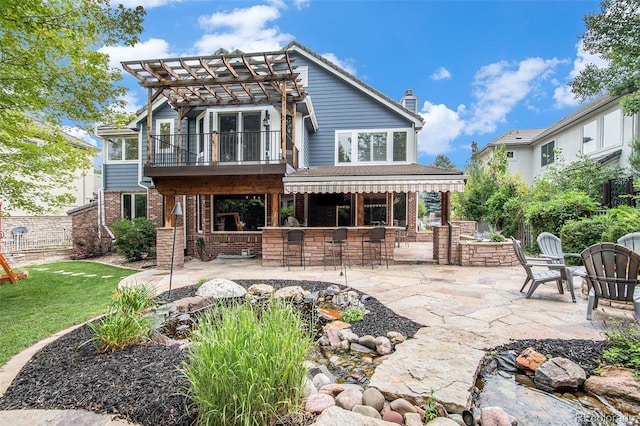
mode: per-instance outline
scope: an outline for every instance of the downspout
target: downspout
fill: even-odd
[[[450,221],[447,221],[448,229],[448,257],[447,255],[448,264],[451,265],[451,261],[452,241],[452,225]]]

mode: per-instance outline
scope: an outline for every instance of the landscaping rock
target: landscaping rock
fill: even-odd
[[[482,426],[512,426],[511,419],[501,407],[485,407],[481,409],[481,413],[480,418]]]
[[[351,411],[364,415],[364,416],[373,418],[377,419],[381,419],[382,417],[378,411],[372,407],[364,405],[354,405]]]
[[[305,405],[305,411],[313,414],[317,414],[321,413],[330,407],[335,405],[334,398],[329,395],[321,393],[317,393],[309,396]]]
[[[615,399],[622,399],[635,406],[635,411],[640,413],[640,382],[634,378],[633,372],[629,369],[612,367],[606,369],[598,376],[591,376],[585,381],[584,386],[585,391],[597,395]]]
[[[391,410],[389,410],[384,413],[382,417],[382,420],[393,423],[399,424],[403,424],[404,420],[403,415],[395,411]]]
[[[516,365],[519,369],[524,371],[527,375],[533,375],[540,366],[547,361],[547,357],[544,355],[534,350],[533,348],[529,347],[522,352],[516,359]]]
[[[383,409],[385,401],[385,397],[381,392],[374,388],[368,387],[370,388],[365,389],[363,393],[363,405],[369,406],[373,408],[379,412]]]
[[[390,402],[390,406],[391,410],[398,412],[403,415],[407,413],[417,413],[416,409],[412,403],[403,398],[399,398]]]
[[[375,338],[376,352],[381,355],[387,355],[391,353],[393,351],[393,347],[391,342],[390,339],[384,336],[379,336]]]
[[[390,426],[388,422],[363,415],[352,411],[348,411],[336,406],[330,406],[319,415],[313,425],[316,426],[335,426],[339,425],[358,426]]]
[[[542,364],[536,371],[534,381],[537,388],[550,392],[568,389],[575,390],[583,384],[586,378],[586,374],[584,370],[575,363],[565,358],[555,357]]]
[[[225,298],[244,297],[247,292],[245,288],[232,281],[225,279],[217,278],[206,282],[200,286],[196,292],[196,296],[211,297],[216,299]]]
[[[337,395],[335,399],[336,405],[347,410],[352,410],[353,407],[357,405],[362,405],[363,400],[362,396],[362,392],[356,389],[347,389]]]

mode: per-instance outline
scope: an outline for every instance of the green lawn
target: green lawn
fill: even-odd
[[[77,261],[53,263],[23,268],[29,272],[29,278],[19,280],[17,284],[0,283],[0,366],[4,365],[12,356],[54,333],[99,315],[104,314],[120,280],[136,271],[91,262]]]

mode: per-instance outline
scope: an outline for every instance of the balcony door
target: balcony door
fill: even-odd
[[[227,113],[218,115],[219,148],[220,152],[219,157],[222,162],[260,161],[262,149],[261,142],[261,112],[240,112],[238,113]]]

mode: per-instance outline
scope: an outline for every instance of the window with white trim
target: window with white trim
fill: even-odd
[[[582,153],[587,154],[593,152],[597,150],[597,143],[596,139],[597,133],[597,123],[595,119],[583,126],[582,133]]]
[[[543,167],[547,165],[551,164],[555,162],[555,141],[551,141],[541,147],[541,166]]]
[[[174,134],[174,119],[157,119],[156,122],[156,147],[157,151],[170,151],[173,144],[172,142],[172,138]]]
[[[138,140],[136,136],[132,138],[111,138],[107,140],[107,162],[130,161],[135,161],[139,159]]]
[[[621,110],[617,109],[605,115],[604,115],[602,123],[603,128],[602,133],[602,148],[621,144],[622,140],[622,128],[623,124]]]
[[[147,195],[143,193],[128,193],[122,194],[122,217],[124,218],[133,219],[139,217],[146,217],[147,203]]]
[[[403,162],[408,161],[409,130],[382,130],[342,130],[336,131],[336,147],[335,160],[336,164]]]

